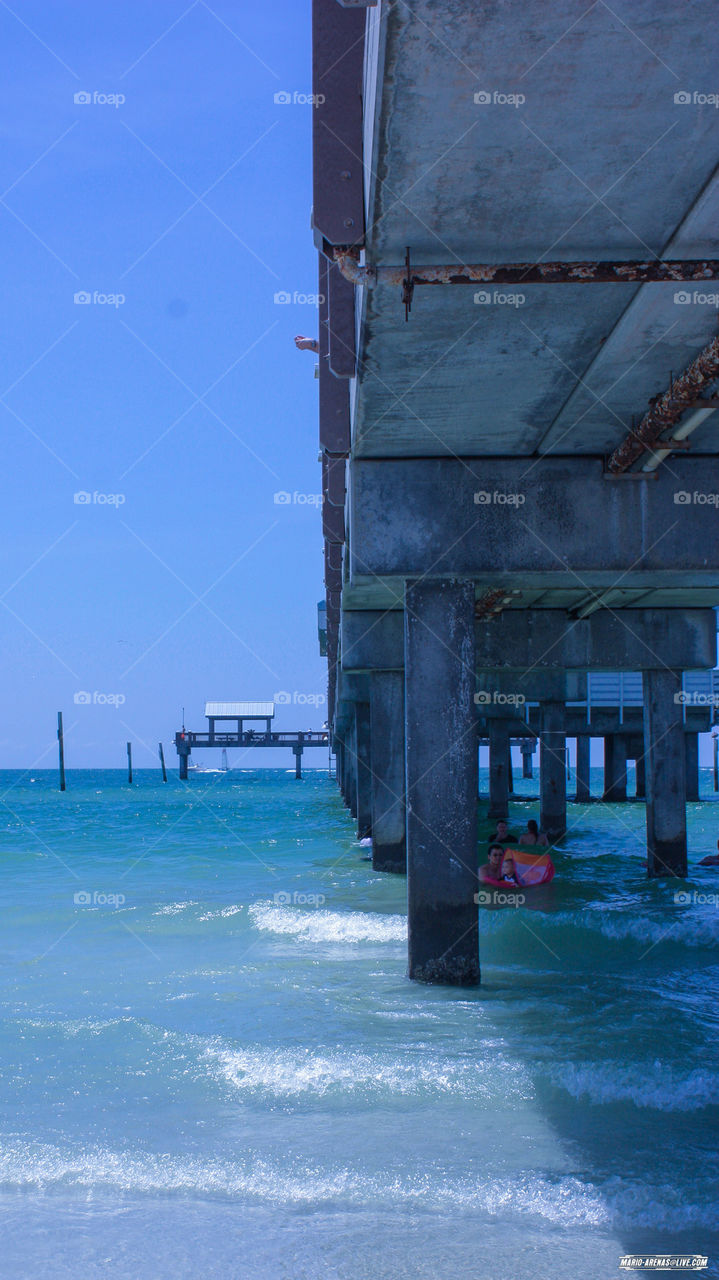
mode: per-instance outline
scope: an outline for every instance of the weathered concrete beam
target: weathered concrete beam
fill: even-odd
[[[314,100],[312,112],[313,160],[313,224],[317,240],[343,245],[361,243],[363,235],[362,108],[365,14],[359,9],[344,11],[334,0],[312,0],[312,38],[313,56],[312,85]]]
[[[548,670],[540,667],[529,670],[480,670],[477,674],[478,691],[475,695],[475,701],[481,714],[488,717],[519,712],[526,702],[567,701],[585,701],[587,694],[587,672],[575,670]]]
[[[374,577],[442,576],[453,573],[475,578],[486,587],[511,583],[524,589],[582,585],[588,590],[615,586],[619,574],[624,586],[716,586],[716,558],[709,551],[716,541],[719,458],[680,458],[653,479],[622,480],[605,476],[600,458],[565,459],[548,457],[530,462],[526,459],[355,459],[350,497],[350,583],[362,585]]]
[[[652,610],[626,609],[616,613],[603,609],[584,619],[570,619],[563,610],[511,610],[499,619],[474,623],[478,670],[529,672],[526,683],[542,671],[589,670],[634,671],[668,666],[689,670],[712,669],[716,660],[716,618],[712,609]],[[399,669],[404,666],[403,614],[398,611],[344,611],[341,617],[343,670]]]

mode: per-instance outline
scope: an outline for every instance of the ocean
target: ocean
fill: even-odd
[[[64,796],[53,772],[2,773],[2,1065],[0,1189],[5,1280],[235,1278],[239,1280],[555,1280],[618,1277],[623,1254],[667,1252],[708,1255],[707,1277],[719,1275],[717,1199],[719,871],[693,865],[717,845],[719,809],[710,801],[689,807],[691,879],[685,883],[646,881],[643,805],[569,805],[569,834],[555,857],[557,877],[521,907],[480,908],[482,986],[475,990],[422,986],[406,980],[405,880],[374,873],[334,783],[321,771],[241,770],[161,783],[158,772],[137,770],[132,788],[121,771],[70,771]],[[511,805],[513,827],[538,814],[528,798]],[[711,795],[711,771],[702,770],[702,789]]]

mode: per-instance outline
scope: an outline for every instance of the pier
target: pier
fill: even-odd
[[[175,745],[179,759],[179,778],[184,781],[188,778],[189,758],[194,750],[210,748],[233,748],[250,749],[291,748],[295,758],[295,775],[298,780],[302,778],[302,759],[305,749],[320,747],[328,751],[329,735],[326,730],[310,731],[274,731],[271,727],[275,712],[274,702],[243,702],[229,703],[207,702],[205,708],[205,715],[209,723],[208,731],[193,732],[184,727],[175,734]],[[234,725],[234,729],[216,729],[218,723]],[[255,724],[262,725],[261,729],[254,729]]]
[[[605,801],[626,799],[627,760],[635,759],[638,795],[646,800],[647,876],[681,878],[687,874],[686,800],[698,796],[697,735],[712,727],[715,703],[695,700],[691,681],[710,680],[716,659],[719,348],[715,307],[696,300],[717,286],[718,158],[711,119],[694,112],[690,146],[682,129],[691,108],[649,93],[631,137],[581,92],[601,64],[606,103],[622,103],[647,47],[577,28],[560,55],[539,59],[520,3],[489,11],[455,0],[377,6],[370,0],[313,0],[313,229],[319,268],[319,404],[330,730],[339,786],[363,836],[372,833],[374,869],[408,875],[409,976],[428,981],[473,985],[480,977],[476,908],[478,742],[489,740],[491,814],[504,814],[510,792],[509,735],[539,742],[540,823],[555,842],[567,829],[566,740],[577,737],[577,800],[589,800],[589,739],[605,738]],[[671,0],[637,6],[658,31],[678,84],[704,84],[713,74],[710,47],[688,46]],[[640,682],[635,704],[593,705],[586,683],[603,676]],[[592,191],[613,191],[612,200],[594,202],[564,155],[583,157],[591,139]],[[523,77],[521,103],[496,93]]]

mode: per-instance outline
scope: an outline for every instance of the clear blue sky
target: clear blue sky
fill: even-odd
[[[125,740],[133,738],[137,765],[153,764],[159,738],[168,746],[185,704],[187,724],[200,729],[205,698],[270,698],[281,689],[306,697],[325,693],[326,664],[318,655],[315,605],[324,593],[320,514],[310,503],[275,504],[275,492],[318,494],[315,357],[294,351],[294,333],[316,334],[316,309],[311,303],[275,304],[275,291],[316,294],[316,259],[311,236],[311,106],[274,103],[276,92],[310,93],[310,4],[289,0],[255,4],[130,0],[112,6],[92,0],[21,0],[0,7],[3,312],[0,388],[3,439],[0,615],[3,685],[0,767],[55,765],[55,712],[65,710],[69,766],[122,766]],[[278,727],[319,727],[327,711],[304,704],[279,709]],[[120,706],[74,704],[79,691],[125,697]],[[80,291],[126,296],[123,304],[73,301]],[[125,496],[121,504],[73,501],[77,492]],[[125,96],[125,102],[74,103],[76,93]],[[257,763],[290,763],[276,754]]]

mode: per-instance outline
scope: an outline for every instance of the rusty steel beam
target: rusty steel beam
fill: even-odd
[[[667,391],[651,400],[649,409],[640,423],[611,454],[607,464],[608,473],[616,475],[623,473],[646,451],[662,443],[660,439],[663,433],[674,426],[685,411],[693,406],[702,391],[719,377],[719,335],[702,351],[681,375],[674,380]]]
[[[503,588],[496,588],[487,592],[475,602],[474,613],[476,619],[488,619],[493,617],[502,611],[503,606],[507,599],[507,591]]]
[[[719,279],[719,259],[601,261],[525,263],[422,266],[411,266],[408,279],[407,266],[364,266],[359,264],[359,253],[355,248],[334,248],[334,258],[343,276],[354,284],[372,287],[378,284],[398,285],[411,291],[415,285],[471,285],[481,283],[511,284],[552,283],[633,283],[698,281]]]

